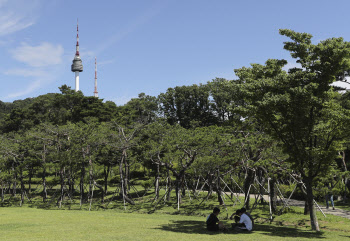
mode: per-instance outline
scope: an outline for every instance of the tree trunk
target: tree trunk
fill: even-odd
[[[33,173],[33,167],[31,166],[29,171],[28,178],[29,179],[28,182],[28,194],[30,194],[31,190],[31,181]]]
[[[341,154],[342,157],[343,171],[347,172],[345,171],[347,171],[346,160],[345,151],[340,152],[338,153]],[[344,179],[344,181],[345,186],[344,191],[343,200],[346,201],[347,199],[347,195],[346,188],[348,188],[350,192],[350,185],[348,186],[347,187],[348,179],[346,176]]]
[[[273,177],[271,180],[270,178],[269,185],[270,185],[269,188],[270,191],[269,196],[270,194],[271,210],[274,215],[275,214],[277,210],[277,194],[275,186],[276,181]]]
[[[15,198],[16,196],[16,189],[17,183],[16,181],[17,177],[17,173],[15,172],[14,163],[12,163],[13,178],[12,187],[12,194]]]
[[[246,178],[244,182],[244,186],[245,198],[245,206],[248,211],[250,207],[250,193],[251,189],[250,187],[253,181],[254,173],[254,171],[248,168]]]
[[[4,202],[4,183],[2,180],[1,185],[1,202]]]
[[[159,175],[160,171],[159,168],[159,164],[157,164],[157,172],[155,182],[155,200],[158,200],[159,196],[159,179],[160,179]]]
[[[213,176],[214,175],[210,174],[208,176],[208,186],[209,184],[208,193],[208,199],[210,197],[213,191],[213,187],[212,184],[213,180]]]
[[[313,192],[312,185],[312,179],[308,179],[310,180],[306,180],[305,184],[306,186],[307,198],[307,202],[309,207],[310,213],[310,218],[311,226],[312,230],[320,231],[320,230],[317,217],[316,214],[316,210],[314,202]]]
[[[176,182],[175,180],[176,184],[175,182],[176,188],[175,186],[176,195],[178,206],[179,208],[179,204],[181,203],[181,197],[180,193],[181,189],[180,191],[181,187],[181,178],[183,177],[179,176],[176,176]]]
[[[47,196],[46,180],[46,169],[44,165],[43,170],[43,175],[42,179],[43,183],[43,202],[46,202]]]
[[[21,167],[20,169],[20,178],[21,194],[21,198],[20,205],[21,207],[24,202],[25,189],[23,179],[23,171]]]
[[[121,183],[120,186],[120,194],[126,202],[131,203],[129,204],[135,205],[135,203],[128,197],[127,188],[125,184],[125,180],[127,180],[127,178],[125,178],[125,173],[123,173],[123,161],[121,161],[119,166],[120,178]]]
[[[71,164],[69,172],[69,178],[68,183],[70,196],[71,195],[72,197],[75,191],[75,187],[74,186],[75,181],[73,175],[73,168]]]
[[[123,154],[124,168],[125,172],[124,173],[124,186],[125,194],[128,194],[129,186],[129,182],[128,178],[129,172],[129,167],[127,161],[127,155],[126,150],[123,150]]]
[[[64,195],[64,168],[61,168],[60,173],[60,187],[61,185],[60,194],[60,198],[58,200],[59,208],[63,207],[62,206],[63,199]]]
[[[220,173],[218,169],[217,171],[217,175],[216,190],[217,192],[219,205],[223,205],[224,203],[223,199],[222,198],[222,194],[220,184]]]
[[[168,168],[167,170],[167,182],[168,192],[166,198],[167,201],[170,201],[171,197],[172,185],[171,177],[170,176],[170,172]]]
[[[258,180],[261,185],[259,185],[259,190],[261,194],[264,194],[265,192],[264,188],[265,180],[264,175],[263,177],[264,171],[260,168],[259,168],[257,180],[258,178]],[[264,201],[263,197],[260,197],[260,203],[263,204],[264,204]]]
[[[85,166],[83,161],[81,168],[80,186],[80,206],[81,208],[84,201],[84,195],[85,197],[84,188],[84,184],[85,170]]]
[[[93,180],[93,169],[91,157],[90,155],[89,162],[90,167],[89,174],[89,194],[91,199],[93,195],[93,189],[94,185]]]
[[[186,195],[185,180],[185,176],[183,176],[181,180],[181,187],[182,197],[185,197]]]
[[[104,170],[104,195],[107,195],[108,183],[108,178],[110,170],[110,165],[109,165],[106,167],[105,165]]]

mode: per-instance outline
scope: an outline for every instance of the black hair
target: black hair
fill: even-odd
[[[246,208],[241,208],[241,212],[243,213],[246,212]]]
[[[238,214],[242,213],[242,209],[238,209],[236,212],[236,215],[240,215]]]
[[[217,213],[220,212],[220,209],[216,207],[213,209],[213,213]]]

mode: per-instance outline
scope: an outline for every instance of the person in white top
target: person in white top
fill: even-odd
[[[239,224],[235,225],[235,228],[239,230],[243,230],[252,231],[253,226],[251,218],[244,212],[246,210],[239,209],[241,210],[237,210],[236,215],[240,216]]]

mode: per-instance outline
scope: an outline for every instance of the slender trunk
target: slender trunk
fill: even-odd
[[[119,166],[120,183],[120,195],[124,196],[126,193],[124,189],[125,187],[124,182],[124,178],[123,163],[124,162],[120,161]]]
[[[167,182],[168,192],[166,198],[167,201],[170,201],[171,197],[172,183],[169,169],[167,169]]]
[[[123,173],[123,161],[121,161],[119,166],[120,178],[121,182],[120,189],[120,194],[123,198],[123,200],[133,205],[135,205],[134,201],[129,198],[127,194],[128,194],[127,192],[127,188],[125,184],[125,173]]]
[[[89,171],[89,191],[90,195],[89,193],[90,196],[91,194],[90,199],[92,195],[92,190],[94,185],[93,180],[93,169],[91,157],[89,159],[90,170]]]
[[[126,196],[128,194],[129,186],[128,173],[129,175],[129,167],[127,161],[127,155],[126,150],[123,150],[123,154],[124,170],[125,170],[124,173],[124,184],[123,182],[124,186],[124,192]]]
[[[210,197],[213,191],[213,187],[212,184],[213,180],[213,176],[214,175],[210,174],[208,176],[208,186],[209,184],[208,193],[208,199]]]
[[[12,190],[12,194],[15,198],[16,196],[16,188],[17,184],[16,180],[17,178],[17,174],[14,167],[14,161],[12,164],[13,177]]]
[[[28,180],[29,178],[28,183],[28,194],[30,194],[31,190],[31,181],[33,173],[33,167],[31,166],[29,171]]]
[[[312,185],[312,179],[307,179],[305,183],[306,187],[307,197],[307,202],[309,207],[310,213],[310,218],[311,226],[312,230],[319,231],[321,231],[320,230],[317,217],[316,214],[316,208],[315,208],[313,192]]]
[[[71,164],[69,174],[69,191],[72,197],[73,195],[73,194],[75,191],[75,186],[74,188],[75,180],[73,175],[74,171],[73,173],[73,167]]]
[[[159,197],[159,179],[160,179],[159,175],[160,171],[159,168],[159,164],[157,164],[157,172],[155,182],[155,199],[156,201]]]
[[[185,180],[185,176],[183,176],[181,180],[181,187],[182,197],[185,197],[186,195]]]
[[[60,209],[62,206],[63,199],[64,195],[64,168],[61,168],[60,173],[60,187],[61,185],[60,191],[59,206]]]
[[[43,170],[43,175],[42,179],[43,185],[43,202],[46,202],[47,196],[46,180],[46,169],[44,165]]]
[[[110,170],[110,165],[106,166],[104,168],[104,195],[107,195],[108,185],[108,178]]]
[[[251,185],[253,181],[254,173],[254,171],[248,168],[246,178],[244,182],[244,186],[245,198],[245,206],[247,210],[249,210],[250,204],[250,194],[249,196],[251,189]]]
[[[223,205],[224,203],[223,199],[222,198],[222,194],[220,184],[220,173],[218,168],[217,172],[217,176],[216,189],[217,192],[219,205]]]
[[[276,182],[277,181],[273,178],[272,178],[269,183],[270,187],[269,185],[270,190],[269,188],[270,191],[269,196],[270,194],[271,210],[274,215],[275,214],[277,210],[277,194],[275,186]]]
[[[261,194],[264,194],[265,192],[264,188],[265,180],[264,176],[263,175],[264,173],[262,169],[260,168],[258,172],[258,178],[257,176],[259,183],[262,185],[259,185],[259,189]],[[264,200],[263,197],[260,197],[260,203],[263,204],[264,204]]]
[[[80,206],[81,208],[84,201],[84,195],[85,197],[84,190],[84,184],[85,170],[84,159],[81,167],[80,187]]]
[[[20,169],[20,178],[21,194],[21,198],[20,205],[21,207],[24,202],[25,189],[23,179],[23,171],[21,167]]]
[[[347,172],[345,171],[347,171],[346,160],[345,151],[343,151],[338,154],[341,154],[342,157],[343,171]],[[346,201],[347,199],[347,197],[346,186],[349,190],[350,192],[350,185],[348,186],[347,187],[348,179],[346,176],[344,179],[344,181],[345,186],[344,191],[343,200]]]
[[[180,191],[181,187],[181,179],[182,177],[178,175],[177,177],[176,175],[176,179],[175,183],[176,181],[175,185],[177,186],[175,186],[176,196],[178,205],[178,207],[181,202],[181,197],[180,193],[181,189]]]
[[[1,181],[1,202],[5,201],[4,200],[4,192],[3,181]]]

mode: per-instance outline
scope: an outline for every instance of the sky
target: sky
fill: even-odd
[[[5,102],[34,97],[48,93],[59,93],[59,87],[65,84],[75,89],[75,78],[70,69],[75,53],[77,18],[79,22],[80,53],[83,63],[84,71],[80,73],[80,90],[87,96],[92,96],[94,89],[94,58],[97,58],[97,72],[99,98],[122,105],[142,92],[154,96],[164,92],[170,87],[206,83],[217,77],[235,80],[234,70],[255,63],[263,64],[269,58],[285,59],[289,62],[285,69],[295,66],[295,62],[287,51],[283,50],[283,43],[287,38],[279,35],[278,30],[285,28],[312,34],[314,43],[333,37],[343,37],[345,41],[350,41],[350,21],[348,15],[350,0],[295,0],[291,1],[277,0],[105,0],[0,0],[0,100]]]

